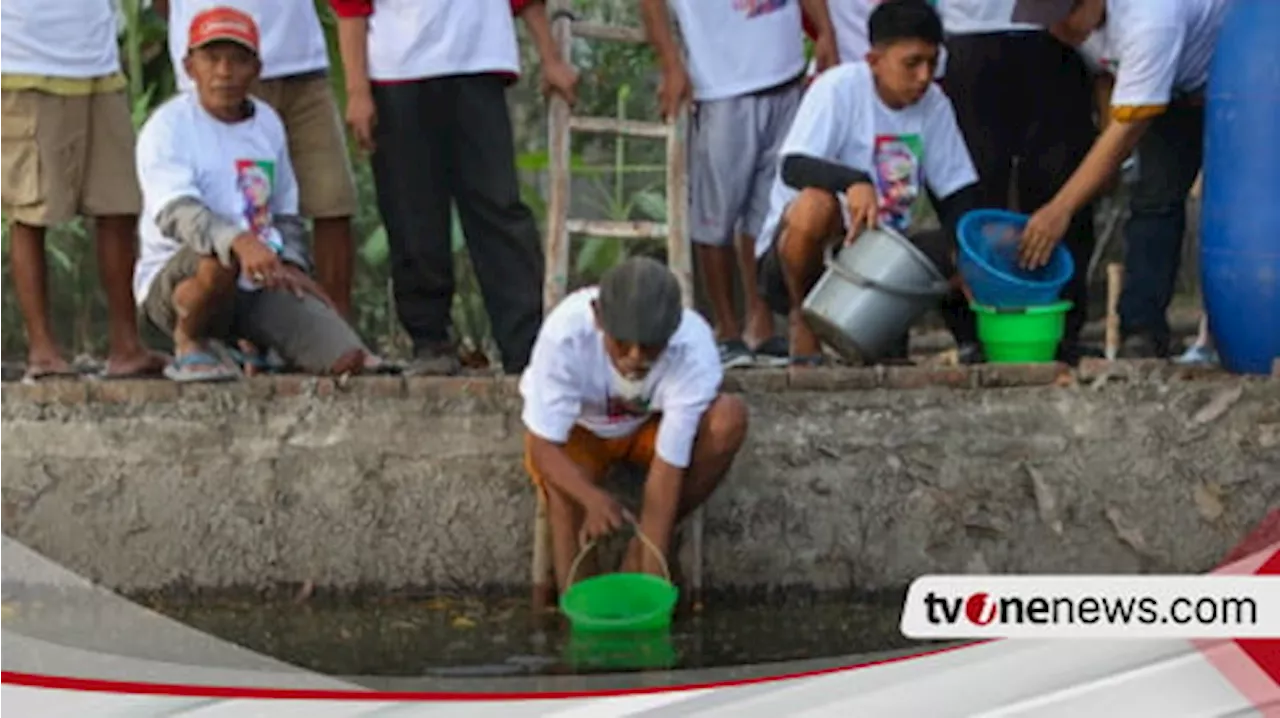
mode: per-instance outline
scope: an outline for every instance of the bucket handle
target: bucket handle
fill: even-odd
[[[920,289],[897,286],[873,280],[849,269],[835,262],[834,245],[829,245],[826,249],[824,255],[825,266],[833,272],[847,280],[859,285],[874,289],[880,289],[894,294],[923,297],[937,297],[944,296],[951,291],[950,283],[943,281],[931,283],[928,288]]]
[[[653,552],[658,559],[668,583],[672,581],[672,577],[666,558],[656,546],[640,529],[638,523],[628,518],[628,523],[632,526],[635,536],[640,539],[641,543]],[[599,543],[594,539],[585,544],[580,550],[570,567],[565,590],[574,583],[574,579],[581,562],[591,550]]]

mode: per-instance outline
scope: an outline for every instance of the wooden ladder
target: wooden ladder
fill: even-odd
[[[667,239],[667,264],[678,279],[686,308],[694,305],[691,253],[686,218],[688,203],[686,145],[687,109],[666,123],[625,120],[603,117],[574,116],[566,100],[554,95],[550,101],[548,130],[550,187],[545,238],[546,272],[543,297],[547,313],[566,295],[570,255],[570,240],[574,234],[630,240]],[[594,220],[569,218],[571,183],[570,161],[571,149],[570,136],[573,131],[666,140],[667,222]],[[577,21],[570,11],[571,0],[549,0],[548,5],[553,35],[562,56],[569,60],[573,37],[640,44],[647,41],[643,29]],[[532,578],[535,607],[546,606],[555,584],[546,506],[540,491],[535,521]],[[701,507],[690,516],[687,527],[692,565],[685,568],[692,600],[700,600],[703,583],[702,571],[703,515]]]

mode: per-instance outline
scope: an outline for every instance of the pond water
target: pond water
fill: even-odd
[[[192,627],[302,668],[335,676],[432,677],[450,678],[579,674],[623,670],[713,668],[876,653],[929,646],[903,637],[898,627],[902,595],[874,597],[814,596],[763,601],[711,597],[697,613],[682,606],[669,632],[649,637],[587,643],[571,634],[564,618],[553,610],[534,615],[527,598],[492,598],[440,597],[413,599],[401,597],[261,601],[199,600],[139,600],[144,605]]]

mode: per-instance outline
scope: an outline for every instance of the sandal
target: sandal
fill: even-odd
[[[228,366],[212,353],[204,350],[197,350],[176,357],[170,365],[165,368],[164,375],[172,381],[183,383],[232,381],[238,379],[240,375],[238,371]]]

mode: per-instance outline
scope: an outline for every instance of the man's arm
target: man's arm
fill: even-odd
[[[367,151],[374,150],[373,131],[376,120],[376,111],[373,103],[367,56],[368,34],[368,17],[373,13],[373,0],[329,0],[337,18],[338,43],[345,79],[347,99],[346,120],[361,147]]]
[[[513,12],[519,17],[523,19],[533,41],[542,66],[542,83],[544,92],[551,91],[558,93],[571,105],[576,101],[576,87],[578,80],[578,75],[566,58],[562,56],[560,49],[553,36],[549,19],[547,15],[544,0],[511,0]]]
[[[657,433],[654,458],[649,468],[644,487],[643,508],[639,521],[640,529],[666,558],[678,513],[686,474],[692,463],[697,434],[704,414],[718,396],[723,378],[723,369],[714,348],[714,342],[708,330],[701,352],[694,345],[687,345],[668,381],[661,389],[661,417]],[[660,564],[651,551],[645,551],[641,561],[641,571],[660,574]]]
[[[190,247],[199,254],[215,256],[224,267],[232,267],[234,263],[233,243],[245,232],[238,224],[212,211],[198,198],[191,196],[183,196],[169,202],[158,212],[155,219],[157,226],[162,234]]]
[[[692,97],[692,85],[674,34],[666,0],[641,0],[640,11],[646,36],[657,57],[662,77],[659,88],[659,107],[662,118],[667,119],[675,117],[682,107]]]
[[[810,188],[826,190],[841,196],[852,185],[860,183],[871,183],[871,178],[867,173],[840,163],[801,153],[791,153],[784,156],[781,165],[781,176],[784,183],[793,189],[800,190]]]
[[[817,71],[821,72],[841,62],[833,24],[830,18],[827,0],[801,0],[803,15],[808,21],[812,29],[815,47],[814,58]]]

